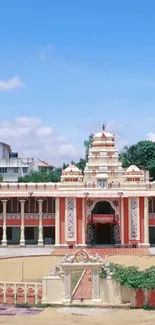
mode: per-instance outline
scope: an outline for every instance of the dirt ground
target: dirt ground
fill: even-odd
[[[72,325],[76,324],[87,325],[87,324],[92,325],[101,325],[99,324],[106,325],[132,325],[130,324],[138,325],[142,325],[147,323],[147,325],[155,325],[155,311],[133,310],[112,310],[107,312],[103,310],[100,312],[96,311],[93,316],[91,312],[89,316],[89,310],[87,310],[87,315],[75,315],[71,314],[72,310],[68,313],[69,312],[64,312],[57,309],[46,309],[40,314],[34,317],[21,317],[17,316],[13,317],[1,316],[0,319],[0,324],[11,325],[19,325],[17,324],[27,325],[27,323],[30,325],[52,325],[50,324],[59,325]],[[83,313],[83,309],[81,309],[81,313]]]
[[[37,256],[35,257],[25,257],[21,258],[1,259],[0,262],[0,281],[13,281],[17,282],[24,281],[41,281],[43,276],[47,275],[48,271],[53,269],[55,265],[61,258],[60,256]],[[127,256],[118,255],[114,256],[108,256],[108,260],[114,263],[124,264],[124,265],[128,266],[132,265],[136,265],[143,269],[153,265],[155,265],[155,256]]]
[[[109,261],[113,263],[119,264],[127,266],[137,266],[141,269],[144,269],[155,265],[155,256],[133,256],[127,255],[129,256],[119,255],[108,256],[108,261]]]
[[[38,256],[34,257],[13,258],[9,259],[1,259],[0,262],[0,281],[7,281],[5,282],[11,281],[18,282],[25,281],[31,282],[35,281],[35,282],[39,281],[40,282],[43,276],[47,275],[48,271],[52,271],[55,265],[60,259],[60,257],[50,256]]]

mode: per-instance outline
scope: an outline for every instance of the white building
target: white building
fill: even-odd
[[[39,159],[31,158],[22,158],[18,157],[18,152],[13,152],[10,146],[11,145],[5,144],[7,143],[0,142],[0,173],[3,177],[3,181],[6,182],[14,182],[18,181],[18,178],[24,176],[28,174],[32,171],[41,171],[50,172],[53,168],[53,166]]]

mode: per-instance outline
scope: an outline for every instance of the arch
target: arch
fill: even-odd
[[[115,212],[115,213],[119,214],[119,208],[120,210],[119,204],[119,200],[115,199],[113,200],[105,198],[101,199],[103,198],[98,198],[100,199],[96,199],[93,201],[92,199],[92,205],[91,203],[90,207],[88,202],[91,201],[91,200],[87,200],[87,208],[88,206],[90,211],[92,211],[94,208],[96,204],[97,203],[101,201],[109,202],[114,210]]]
[[[27,291],[27,303],[31,305],[34,305],[35,303],[35,292],[34,288],[30,287],[29,287]]]
[[[115,244],[118,243],[120,243],[120,208],[119,201],[118,199],[98,198],[99,199],[92,200],[88,199],[87,202],[87,215],[86,213],[87,221],[87,235],[86,233],[87,243],[89,244],[94,242],[95,244],[95,228],[93,224],[94,223],[90,223],[91,221],[92,212],[94,208],[98,202],[108,202],[111,206],[115,213],[114,221],[113,226],[112,235],[114,239]]]
[[[16,291],[16,303],[19,304],[23,304],[25,302],[25,298],[24,289],[22,287],[18,287]]]
[[[96,202],[96,204],[95,204],[93,209],[92,209],[91,213],[100,214],[115,214],[115,211],[112,206],[110,202],[103,200],[99,200],[101,201]]]
[[[6,304],[12,304],[10,305],[14,304],[14,291],[12,287],[7,287],[6,292]]]
[[[4,303],[4,288],[2,287],[0,287],[0,304]]]

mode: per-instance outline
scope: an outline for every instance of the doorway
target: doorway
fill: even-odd
[[[111,227],[109,223],[104,224],[100,223],[97,223],[96,228],[96,244],[104,245],[108,244],[107,245],[112,243],[111,240]]]

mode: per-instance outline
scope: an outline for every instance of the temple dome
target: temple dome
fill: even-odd
[[[126,172],[133,172],[131,171],[137,172],[135,171],[139,172],[140,170],[136,165],[133,165],[129,166],[126,170]]]
[[[107,138],[113,138],[113,135],[110,133],[106,131],[101,131],[103,132],[99,132],[94,135],[94,138],[102,138],[104,136]]]
[[[78,167],[72,164],[70,165],[62,171],[61,180],[62,181],[82,181],[83,177],[82,172]]]
[[[125,174],[128,178],[129,177],[133,176],[134,178],[137,177],[141,177],[139,176],[143,177],[144,173],[144,171],[139,168],[135,165],[133,165],[129,166],[124,172],[124,176]]]

